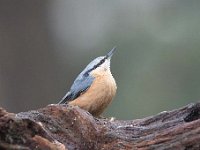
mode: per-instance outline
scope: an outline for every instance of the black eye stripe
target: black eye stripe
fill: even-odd
[[[94,67],[88,70],[88,71],[84,73],[84,77],[85,76],[89,75],[89,73],[98,67],[102,64],[104,63],[107,58],[108,57],[105,57],[101,60],[100,61],[97,65],[92,66]]]

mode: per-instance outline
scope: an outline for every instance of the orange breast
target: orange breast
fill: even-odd
[[[81,108],[88,111],[89,112],[93,115],[95,116],[99,116],[111,102],[116,93],[116,91],[117,87],[114,79],[110,71],[107,71],[103,73],[95,73],[94,71],[93,75],[95,78],[92,84],[88,90],[83,94],[74,100],[70,102],[70,104],[79,106]]]

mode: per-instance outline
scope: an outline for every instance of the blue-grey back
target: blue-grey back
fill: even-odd
[[[91,76],[90,72],[97,67],[98,67],[98,64],[100,64],[103,58],[104,60],[104,57],[103,56],[99,56],[101,57],[98,57],[89,63],[85,68],[77,77],[73,83],[71,87],[69,92],[67,92],[67,93],[62,99],[59,103],[60,104],[62,104],[70,101],[76,99],[79,95],[80,97],[80,94],[86,91],[87,91],[87,90],[92,84],[94,80],[94,77]]]
[[[99,57],[98,57],[89,63],[86,67],[77,77],[72,85],[70,89],[70,92],[73,93],[73,99],[75,99],[76,98],[78,93],[86,91],[91,85],[94,79],[95,78],[91,76],[90,71],[92,71],[92,70],[96,64],[97,64],[105,57],[101,56]]]

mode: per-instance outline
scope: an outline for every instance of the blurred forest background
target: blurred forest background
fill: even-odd
[[[104,114],[106,116],[114,116],[120,119],[130,119],[139,118],[155,114],[162,111],[174,109],[192,102],[197,102],[200,98],[200,0],[194,0],[100,0],[36,0],[32,1],[22,0],[0,0],[0,106],[5,108],[11,112],[17,112],[40,108],[52,103],[57,103],[69,89],[73,81],[83,68],[93,59],[98,56],[105,55],[113,46],[117,46],[117,50],[112,60],[111,67],[112,72],[118,84],[118,89],[117,94],[113,102]]]

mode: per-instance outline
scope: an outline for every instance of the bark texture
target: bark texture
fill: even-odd
[[[85,150],[98,150],[103,149],[107,150],[135,149],[147,150],[152,149],[182,149],[186,150],[193,149],[200,149],[200,103],[190,104],[182,108],[175,110],[162,112],[156,115],[141,119],[127,121],[119,120],[99,119],[92,116],[87,112],[77,107],[66,105],[50,105],[40,109],[16,114],[8,113],[4,109],[0,108],[0,149],[15,149],[26,150],[33,149],[66,150],[64,149],[72,150],[76,149]]]

